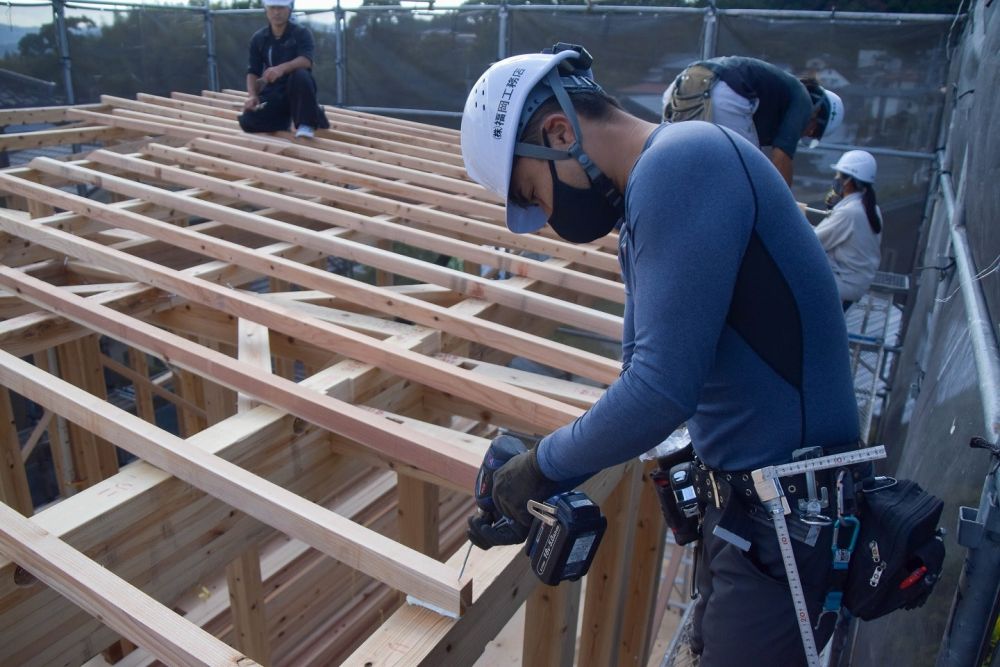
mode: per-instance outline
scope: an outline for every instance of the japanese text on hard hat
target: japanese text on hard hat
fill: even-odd
[[[525,71],[524,67],[513,70],[507,81],[499,100],[494,120],[493,137],[496,139],[502,139],[503,129],[506,121],[507,111],[514,91]]]

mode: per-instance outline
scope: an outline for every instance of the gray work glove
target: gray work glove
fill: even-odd
[[[544,501],[563,490],[565,485],[548,479],[542,473],[537,460],[536,450],[530,450],[512,458],[496,472],[494,476],[492,497],[495,505],[501,514],[515,521],[525,528],[530,528],[533,518],[527,508],[528,500]]]

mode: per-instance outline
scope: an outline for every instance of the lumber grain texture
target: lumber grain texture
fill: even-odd
[[[185,621],[136,588],[125,582],[4,505],[0,503],[0,549],[59,592],[104,622],[169,664],[248,667],[257,664],[194,625]]]

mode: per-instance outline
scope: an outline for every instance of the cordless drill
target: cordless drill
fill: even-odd
[[[531,561],[532,569],[544,584],[555,585],[566,579],[575,580],[585,575],[593,559],[607,525],[607,521],[598,508],[583,492],[570,491],[554,495],[545,503],[529,502],[529,510],[535,518],[528,529],[500,513],[492,498],[494,473],[512,458],[528,450],[520,439],[505,435],[494,439],[487,451],[476,478],[475,497],[479,512],[468,519],[468,536],[471,543],[485,551],[494,546],[517,544],[527,539],[525,553]]]

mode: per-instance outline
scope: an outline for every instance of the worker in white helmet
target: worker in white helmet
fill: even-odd
[[[704,120],[728,127],[759,147],[770,147],[771,160],[790,186],[793,178],[793,160],[798,143],[804,138],[815,142],[836,130],[843,120],[844,109],[841,97],[821,86],[815,78],[800,79],[765,61],[749,57],[727,56],[694,62],[680,73],[665,91],[663,97],[663,120],[670,122]]]
[[[294,0],[263,0],[268,25],[255,32],[250,41],[246,83],[248,92],[243,111],[237,120],[245,132],[274,132],[288,130],[290,123],[296,127],[296,137],[313,138],[316,128],[329,128],[325,114],[317,102],[317,87],[311,72],[315,50],[313,37],[309,29],[290,20]]]
[[[516,233],[532,233],[548,223],[563,240],[589,244],[620,225],[619,257],[625,290],[622,374],[584,416],[544,437],[536,448],[514,457],[495,473],[492,497],[497,508],[528,532],[527,500],[542,501],[601,470],[639,456],[686,422],[700,463],[692,469],[703,514],[697,581],[699,594],[693,643],[705,667],[745,664],[797,666],[806,662],[775,532],[753,490],[748,470],[790,461],[794,450],[815,445],[830,453],[856,448],[859,428],[848,357],[846,329],[834,280],[821,248],[784,181],[758,149],[726,128],[703,122],[652,124],[630,115],[593,80],[589,55],[580,47],[558,44],[547,53],[516,56],[496,63],[481,76],[467,98],[461,125],[462,153],[469,176],[506,200],[506,226]],[[792,513],[793,548],[820,647],[832,632],[832,615],[819,616],[832,571],[831,528],[809,526]],[[808,485],[793,481],[789,501],[794,508]],[[820,473],[817,484],[834,494],[831,477]]]
[[[880,264],[880,245],[882,226],[882,214],[877,204],[874,184],[877,168],[876,159],[863,149],[845,152],[832,167],[835,175],[828,203],[836,202],[829,215],[814,230],[828,257],[845,311],[867,291]]]

